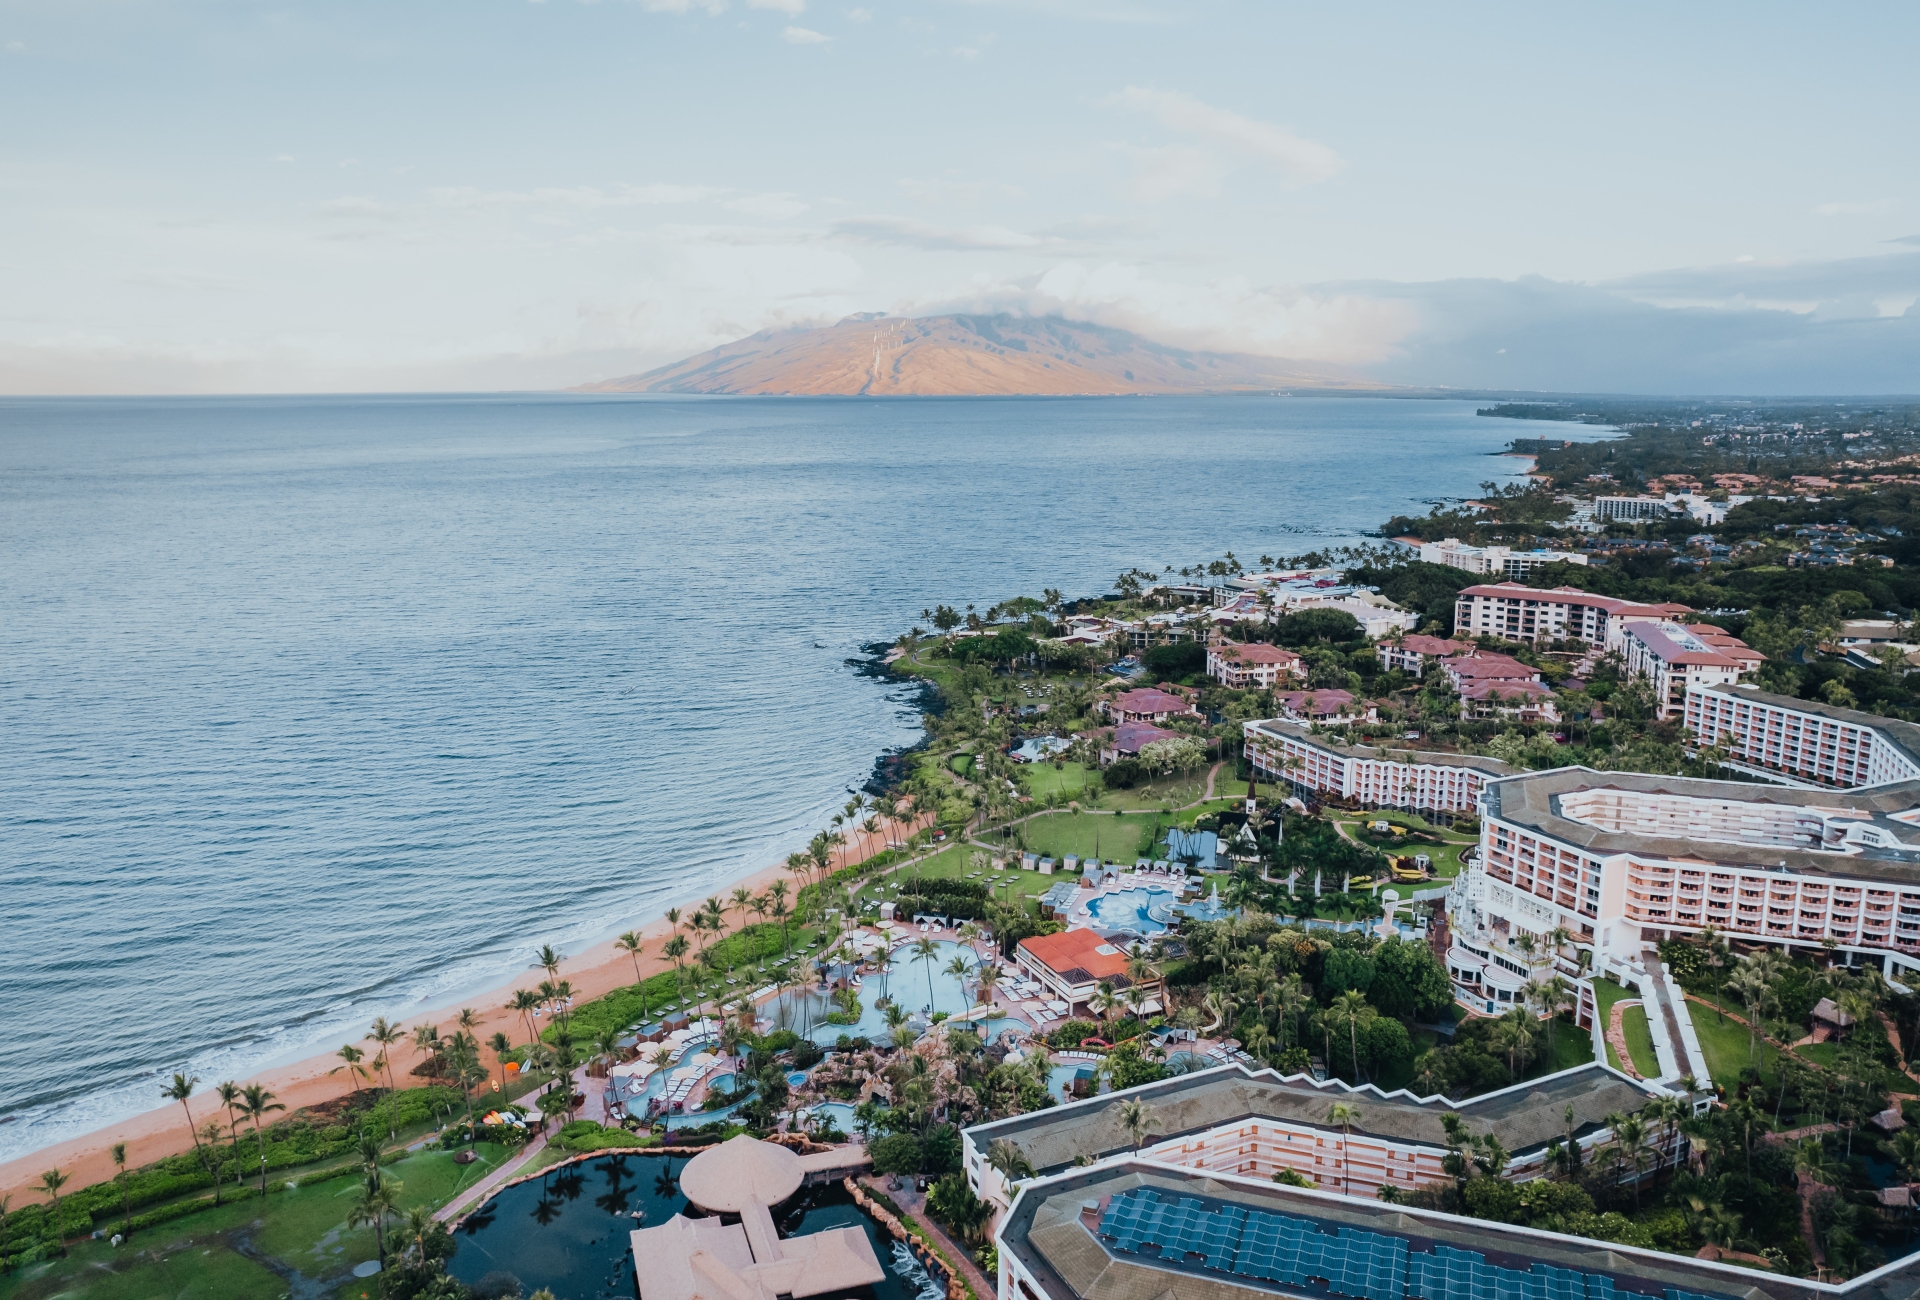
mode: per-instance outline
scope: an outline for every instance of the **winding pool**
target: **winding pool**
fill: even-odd
[[[827,1023],[825,1017],[835,1009],[831,999],[814,986],[786,991],[769,1004],[765,1012],[779,1028],[788,1028],[822,1045],[831,1045],[841,1036],[883,1039],[889,1034],[885,1011],[873,1004],[883,994],[893,997],[906,1012],[943,1011],[955,1015],[971,1006],[972,984],[963,987],[960,979],[945,972],[955,957],[962,957],[972,969],[977,969],[981,960],[971,947],[951,941],[936,941],[934,954],[928,962],[916,957],[910,942],[894,948],[890,972],[865,976],[861,991],[862,1013],[856,1024],[842,1025]]]
[[[1168,909],[1177,897],[1172,891],[1156,886],[1135,886],[1099,896],[1088,902],[1087,909],[1099,928],[1105,930],[1122,930],[1143,936],[1164,933],[1168,928]]]

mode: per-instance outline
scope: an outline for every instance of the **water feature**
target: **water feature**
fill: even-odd
[[[929,962],[916,958],[911,944],[901,944],[893,950],[891,971],[885,976],[867,975],[860,990],[862,1013],[856,1024],[842,1025],[826,1023],[827,1014],[837,1009],[829,997],[816,986],[790,990],[778,996],[764,1013],[779,1027],[787,1027],[823,1045],[832,1045],[841,1036],[884,1040],[890,1033],[885,1010],[875,1004],[885,990],[910,1015],[929,1009],[954,1015],[970,1008],[973,986],[946,972],[947,965],[958,955],[976,970],[981,960],[972,948],[952,941],[936,941],[934,954]]]
[[[1157,886],[1136,886],[1097,896],[1088,902],[1087,909],[1098,929],[1129,932],[1143,937],[1163,933],[1168,929],[1168,909],[1177,896],[1170,890]]]
[[[449,1272],[470,1286],[495,1273],[510,1273],[521,1281],[524,1295],[544,1286],[568,1300],[634,1300],[635,1282],[629,1233],[638,1227],[659,1225],[689,1206],[676,1181],[686,1159],[665,1156],[610,1155],[566,1167],[502,1192],[461,1226]],[[833,1227],[859,1225],[866,1233],[888,1276],[873,1291],[875,1300],[919,1300],[925,1289],[925,1270],[905,1267],[894,1254],[891,1240],[855,1204],[839,1184],[808,1189],[774,1214],[784,1236],[804,1235]]]

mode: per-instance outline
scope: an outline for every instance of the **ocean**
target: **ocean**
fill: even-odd
[[[154,1107],[172,1070],[224,1079],[357,1040],[371,1019],[451,1004],[523,972],[543,942],[573,952],[796,849],[872,773],[876,757],[918,739],[917,692],[863,671],[864,647],[895,637],[935,603],[986,605],[1051,586],[1073,596],[1106,592],[1119,572],[1357,542],[1389,516],[1517,474],[1525,462],[1488,455],[1543,426],[1475,417],[1471,402],[1361,398],[1025,399],[701,399],[513,396],[0,400],[0,925],[8,944],[0,975],[14,1059],[0,1077],[0,1161]]]

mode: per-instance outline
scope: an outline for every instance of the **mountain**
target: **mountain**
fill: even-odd
[[[1048,395],[1188,393],[1262,391],[1291,386],[1375,387],[1362,381],[1307,370],[1286,361],[1240,354],[1192,352],[1156,344],[1123,330],[1047,317],[949,315],[909,319],[862,313],[829,326],[765,331],[646,373],[581,386],[571,391],[769,395]]]

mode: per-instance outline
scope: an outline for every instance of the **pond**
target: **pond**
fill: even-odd
[[[502,1192],[464,1223],[455,1234],[457,1250],[448,1267],[452,1275],[470,1286],[503,1272],[519,1280],[524,1295],[544,1286],[566,1300],[632,1300],[636,1292],[630,1233],[643,1226],[657,1226],[688,1207],[676,1180],[687,1159],[619,1153],[572,1165]],[[853,1203],[841,1184],[806,1189],[774,1214],[782,1236],[805,1235],[831,1227],[862,1226],[887,1276],[881,1284],[849,1293],[874,1300],[921,1300],[931,1281],[910,1254],[902,1258],[891,1239]]]
[[[935,941],[935,953],[928,962],[916,957],[909,943],[894,948],[890,972],[865,976],[860,992],[863,1013],[855,1024],[844,1025],[826,1023],[826,1015],[836,1009],[827,995],[812,987],[788,990],[769,1004],[766,1013],[777,1027],[789,1028],[821,1044],[832,1045],[841,1035],[881,1040],[890,1034],[884,1010],[874,1004],[884,994],[896,999],[905,1012],[942,1011],[955,1015],[972,1005],[973,986],[946,972],[946,967],[958,956],[976,970],[981,960],[971,947],[950,941]]]

